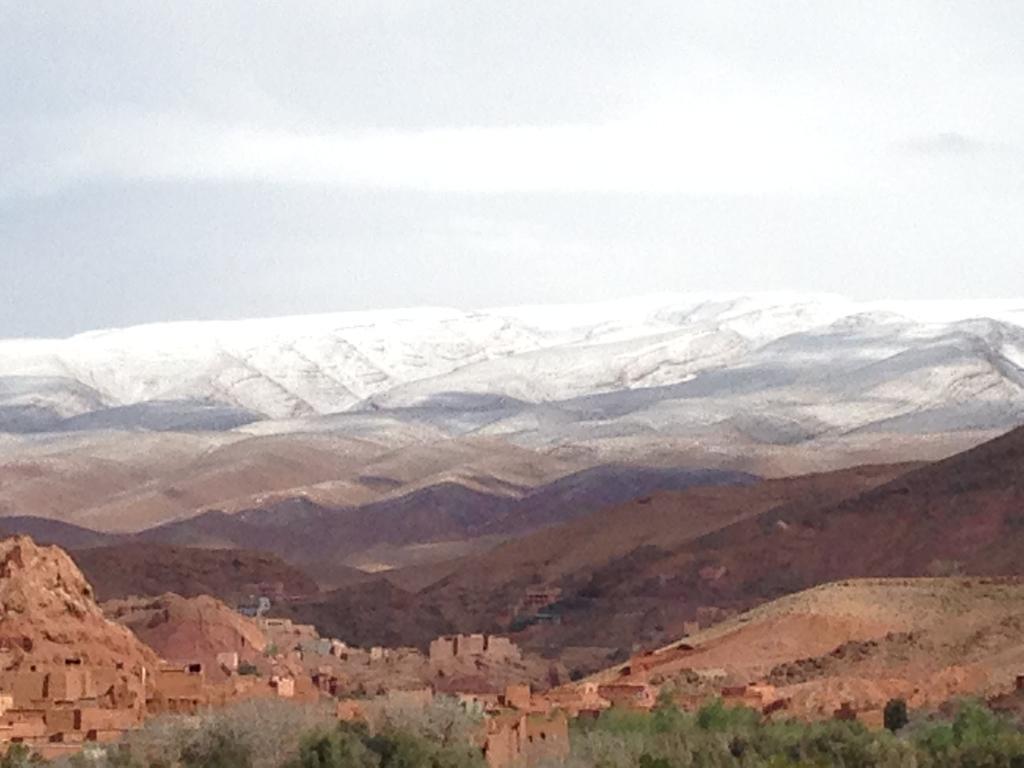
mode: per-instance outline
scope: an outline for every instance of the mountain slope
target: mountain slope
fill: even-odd
[[[208,595],[233,603],[262,591],[296,596],[317,593],[317,584],[301,570],[266,552],[231,549],[190,549],[131,541],[116,545],[72,550],[68,553],[93,585],[98,600],[106,600],[136,596],[157,596],[169,591],[185,597]]]
[[[684,468],[670,469],[611,465],[583,470],[521,493],[486,492],[454,482],[443,482],[358,507],[340,508],[325,507],[300,496],[230,515],[215,511],[141,532],[141,540],[186,546],[225,546],[273,551],[292,562],[322,573],[328,562],[339,565],[348,557],[381,545],[404,546],[440,542],[460,542],[487,537],[521,535],[532,530],[585,515],[599,508],[660,490],[684,488],[693,485],[727,485],[752,482],[754,478],[742,473]]]
[[[661,625],[666,632],[695,616],[701,605],[740,610],[790,592],[836,579],[873,576],[918,576],[951,573],[986,575],[1024,575],[1019,555],[1024,549],[1024,427],[983,445],[834,500],[801,498],[729,524],[677,547],[647,548],[642,559],[624,557],[607,565],[579,591],[594,597],[580,606],[579,623],[586,628],[602,614],[654,609],[645,626]]]
[[[651,653],[644,654],[592,676],[594,681],[673,683],[683,695],[702,692],[692,670],[721,669],[732,684],[767,683],[769,701],[788,700],[784,714],[827,719],[842,705],[879,713],[890,698],[904,697],[913,708],[938,706],[956,697],[990,695],[1012,689],[1024,655],[1019,639],[1024,588],[1020,580],[988,579],[920,578],[916,579],[862,579],[830,583],[778,599]],[[706,687],[703,696],[713,695],[715,689]]]

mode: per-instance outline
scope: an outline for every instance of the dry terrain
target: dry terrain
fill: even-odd
[[[673,683],[679,691],[697,690],[709,671],[724,673],[721,684],[765,684],[771,687],[770,700],[790,699],[790,712],[812,717],[827,717],[845,702],[862,711],[881,708],[890,697],[905,697],[913,707],[934,707],[959,695],[992,695],[1011,689],[1024,664],[1024,618],[1024,581],[1001,578],[921,578],[913,579],[867,579],[830,583],[773,601],[672,644],[595,675],[594,681],[644,681],[658,684]]]

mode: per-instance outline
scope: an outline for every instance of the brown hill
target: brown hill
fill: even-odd
[[[87,547],[111,545],[126,540],[125,536],[99,532],[50,518],[26,516],[0,517],[0,536],[29,536],[40,545],[54,545],[66,550]]]
[[[683,622],[714,614],[709,609],[738,610],[826,581],[862,576],[910,576],[957,572],[986,575],[1024,573],[1019,554],[1024,548],[1024,430],[1018,429],[982,446],[932,464],[912,467],[866,467],[819,475],[768,481],[751,487],[692,490],[678,494],[659,494],[500,546],[483,557],[469,558],[419,594],[424,603],[437,607],[460,629],[500,626],[530,585],[560,586],[563,598],[549,609],[559,620],[528,626],[521,639],[529,648],[595,647],[595,655],[637,643],[654,644],[681,633]]]
[[[209,675],[215,679],[221,675],[217,657],[222,652],[238,652],[239,659],[249,663],[262,662],[268,645],[267,638],[255,622],[239,614],[221,602],[209,596],[186,598],[169,593],[153,598],[134,598],[110,601],[103,606],[106,616],[129,629],[165,660],[184,663],[202,662]]]
[[[574,645],[603,646],[606,651],[628,646],[640,639],[649,642],[667,638],[696,607],[675,595],[646,599],[649,587],[647,570],[664,557],[694,545],[713,533],[739,521],[752,519],[788,504],[816,508],[856,494],[896,477],[907,468],[903,465],[858,468],[732,487],[699,487],[680,492],[656,494],[604,510],[564,525],[506,543],[481,556],[468,558],[450,566],[448,574],[419,593],[422,601],[437,606],[463,630],[478,628],[482,617],[492,621],[514,609],[530,586],[545,585],[561,587],[564,599],[554,607],[564,618],[561,624],[534,627],[524,640],[551,647]],[[398,573],[394,578],[414,582],[416,574]],[[628,593],[617,588],[627,583],[633,586]]]
[[[150,471],[152,479],[122,488],[119,492],[96,499],[92,505],[71,511],[65,506],[59,516],[69,522],[106,532],[134,532],[171,520],[185,518],[214,505],[226,507],[238,500],[242,504],[258,495],[307,486],[326,481],[346,481],[367,462],[385,452],[386,448],[368,441],[311,435],[287,436],[249,437],[228,442],[220,436],[213,447],[195,455],[190,461],[164,469],[157,461]],[[370,500],[377,495],[354,481],[337,491],[343,498],[359,501]],[[33,508],[27,506],[20,507],[25,514]]]
[[[316,590],[302,574],[312,574],[325,589],[333,589],[366,580],[366,574],[341,562],[344,557],[370,570],[384,570],[397,562],[433,563],[488,550],[503,539],[558,522],[585,516],[595,509],[657,491],[699,485],[749,484],[755,479],[743,473],[701,469],[608,465],[573,473],[533,489],[507,489],[488,492],[453,482],[442,482],[359,507],[329,508],[299,496],[233,514],[212,511],[135,534],[101,533],[56,520],[23,516],[0,518],[0,530],[31,533],[38,538],[76,550],[75,558],[89,575],[103,599],[137,594],[158,595],[169,590],[186,595],[209,593],[231,602],[255,584],[282,583],[283,594],[307,594]],[[300,567],[303,573],[274,558],[243,550],[272,551]],[[231,550],[203,553],[200,549]]]
[[[725,675],[718,685],[756,683],[771,685],[770,699],[790,699],[789,712],[803,716],[828,717],[846,701],[859,710],[880,710],[890,697],[905,697],[914,708],[936,706],[958,695],[991,695],[1010,689],[1024,661],[1024,647],[1019,642],[1024,606],[1024,583],[1016,579],[921,578],[917,579],[866,579],[827,584],[773,601],[652,653],[644,654],[593,676],[596,681],[668,683],[681,692],[712,693],[715,688],[700,683],[712,670]]]
[[[1018,429],[993,441],[943,461],[917,468],[881,485],[831,504],[781,506],[753,519],[736,522],[653,561],[614,589],[636,589],[639,580],[668,575],[671,590],[696,596],[701,601],[741,607],[818,583],[844,578],[870,576],[912,576],[955,572],[985,575],[1024,573],[1019,553],[1024,550],[1024,429]]]
[[[652,546],[672,550],[734,522],[796,500],[811,505],[835,501],[898,476],[907,469],[907,465],[861,467],[836,472],[725,486],[699,485],[690,489],[655,493],[610,506],[556,528],[508,542],[483,556],[461,564],[458,573],[437,586],[441,590],[459,589],[470,584],[492,588],[522,577],[527,570],[530,580],[548,582],[600,567],[641,547]]]
[[[286,434],[252,435],[243,431],[186,433],[131,431],[78,432],[33,439],[11,437],[0,443],[0,516],[27,516],[53,518],[103,532],[131,533],[213,509],[232,513],[300,496],[330,508],[356,506],[448,481],[489,493],[522,492],[590,467],[618,462],[673,467],[685,465],[782,476],[856,465],[944,456],[985,439],[989,432],[843,435],[794,446],[764,445],[742,440],[726,451],[709,451],[700,439],[645,435],[619,439],[606,435],[590,436],[553,450],[532,450],[499,438],[468,435],[449,439],[427,423],[367,433],[367,438],[303,431]]]
[[[302,571],[270,553],[231,549],[194,549],[137,542],[71,551],[71,556],[94,585],[98,599],[103,600],[133,596],[157,596],[170,591],[185,596],[210,595],[232,603],[257,592],[269,592],[282,595],[309,595],[318,592],[317,584]]]
[[[726,485],[751,483],[755,478],[744,473],[694,468],[667,468],[626,465],[607,465],[576,472],[536,488],[487,491],[458,482],[441,482],[356,507],[328,507],[301,496],[230,514],[211,512],[151,529],[138,534],[144,540],[188,546],[226,546],[273,551],[293,563],[325,575],[323,580],[338,584],[352,580],[344,574],[331,573],[345,558],[364,563],[366,552],[387,553],[389,548],[401,558],[409,556],[400,549],[423,544],[451,543],[486,542],[489,546],[502,537],[520,535],[546,526],[584,516],[603,507],[662,490],[678,489],[696,485]],[[418,553],[444,556],[443,549]]]
[[[304,432],[256,436],[239,433],[105,432],[52,435],[43,440],[14,439],[0,446],[0,516],[27,516],[53,518],[102,532],[135,532],[214,508],[232,512],[299,496],[332,507],[361,505],[393,492],[406,492],[448,480],[475,485],[485,490],[508,486],[521,489],[544,483],[596,462],[584,459],[565,460],[495,439],[474,438],[444,439],[438,431],[425,425],[420,428],[394,431],[368,439]]]
[[[92,589],[70,558],[57,547],[40,547],[27,537],[12,537],[0,541],[0,671],[35,670],[42,672],[65,669],[68,664],[93,669],[95,680],[106,679],[111,688],[102,695],[114,697],[123,705],[143,701],[145,672],[155,670],[158,660],[156,654],[127,629],[107,619],[94,601]]]

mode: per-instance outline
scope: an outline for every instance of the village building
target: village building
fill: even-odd
[[[486,733],[483,751],[489,768],[510,768],[514,766],[537,766],[548,762],[561,761],[568,757],[570,748],[567,717],[562,711],[549,714],[528,714],[512,711],[486,718]]]
[[[209,704],[209,693],[207,689],[204,668],[200,663],[178,665],[164,664],[159,668],[153,678],[152,691],[146,702],[148,712],[152,714],[196,714],[202,708]]]
[[[431,664],[441,666],[454,661],[480,659],[498,663],[506,663],[520,660],[522,655],[518,646],[506,637],[480,634],[441,636],[431,642],[429,649],[429,657]]]
[[[122,670],[115,667],[105,668],[83,664],[80,659],[71,658],[62,665],[31,665],[28,669],[0,672],[0,742],[24,744],[48,759],[76,752],[86,743],[116,740],[126,731],[140,726],[145,714],[141,694],[145,681],[140,677],[132,687],[122,679]]]

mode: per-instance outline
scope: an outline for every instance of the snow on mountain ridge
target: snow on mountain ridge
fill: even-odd
[[[1024,359],[1024,301],[858,302],[831,295],[771,294],[671,294],[590,304],[515,307],[470,311],[439,307],[354,312],[248,320],[166,323],[88,332],[65,339],[0,341],[0,432],[4,407],[32,407],[74,417],[97,407],[80,397],[87,390],[109,409],[153,401],[216,403],[273,418],[293,418],[344,411],[362,406],[391,407],[416,405],[451,391],[510,397],[533,403],[563,400],[605,392],[692,383],[698,392],[710,392],[716,384],[711,372],[734,371],[722,381],[722,397],[738,387],[737,371],[760,370],[757,387],[779,388],[776,382],[804,380],[821,368],[836,375],[892,360],[895,379],[901,378],[900,355],[920,353],[951,334],[967,334],[974,345],[965,354],[983,358],[993,354],[1018,369]],[[978,375],[973,362],[955,362],[942,376],[915,375],[914,383],[882,383],[914,400],[952,391],[938,382],[947,376]],[[51,384],[5,401],[3,382],[30,377]]]

